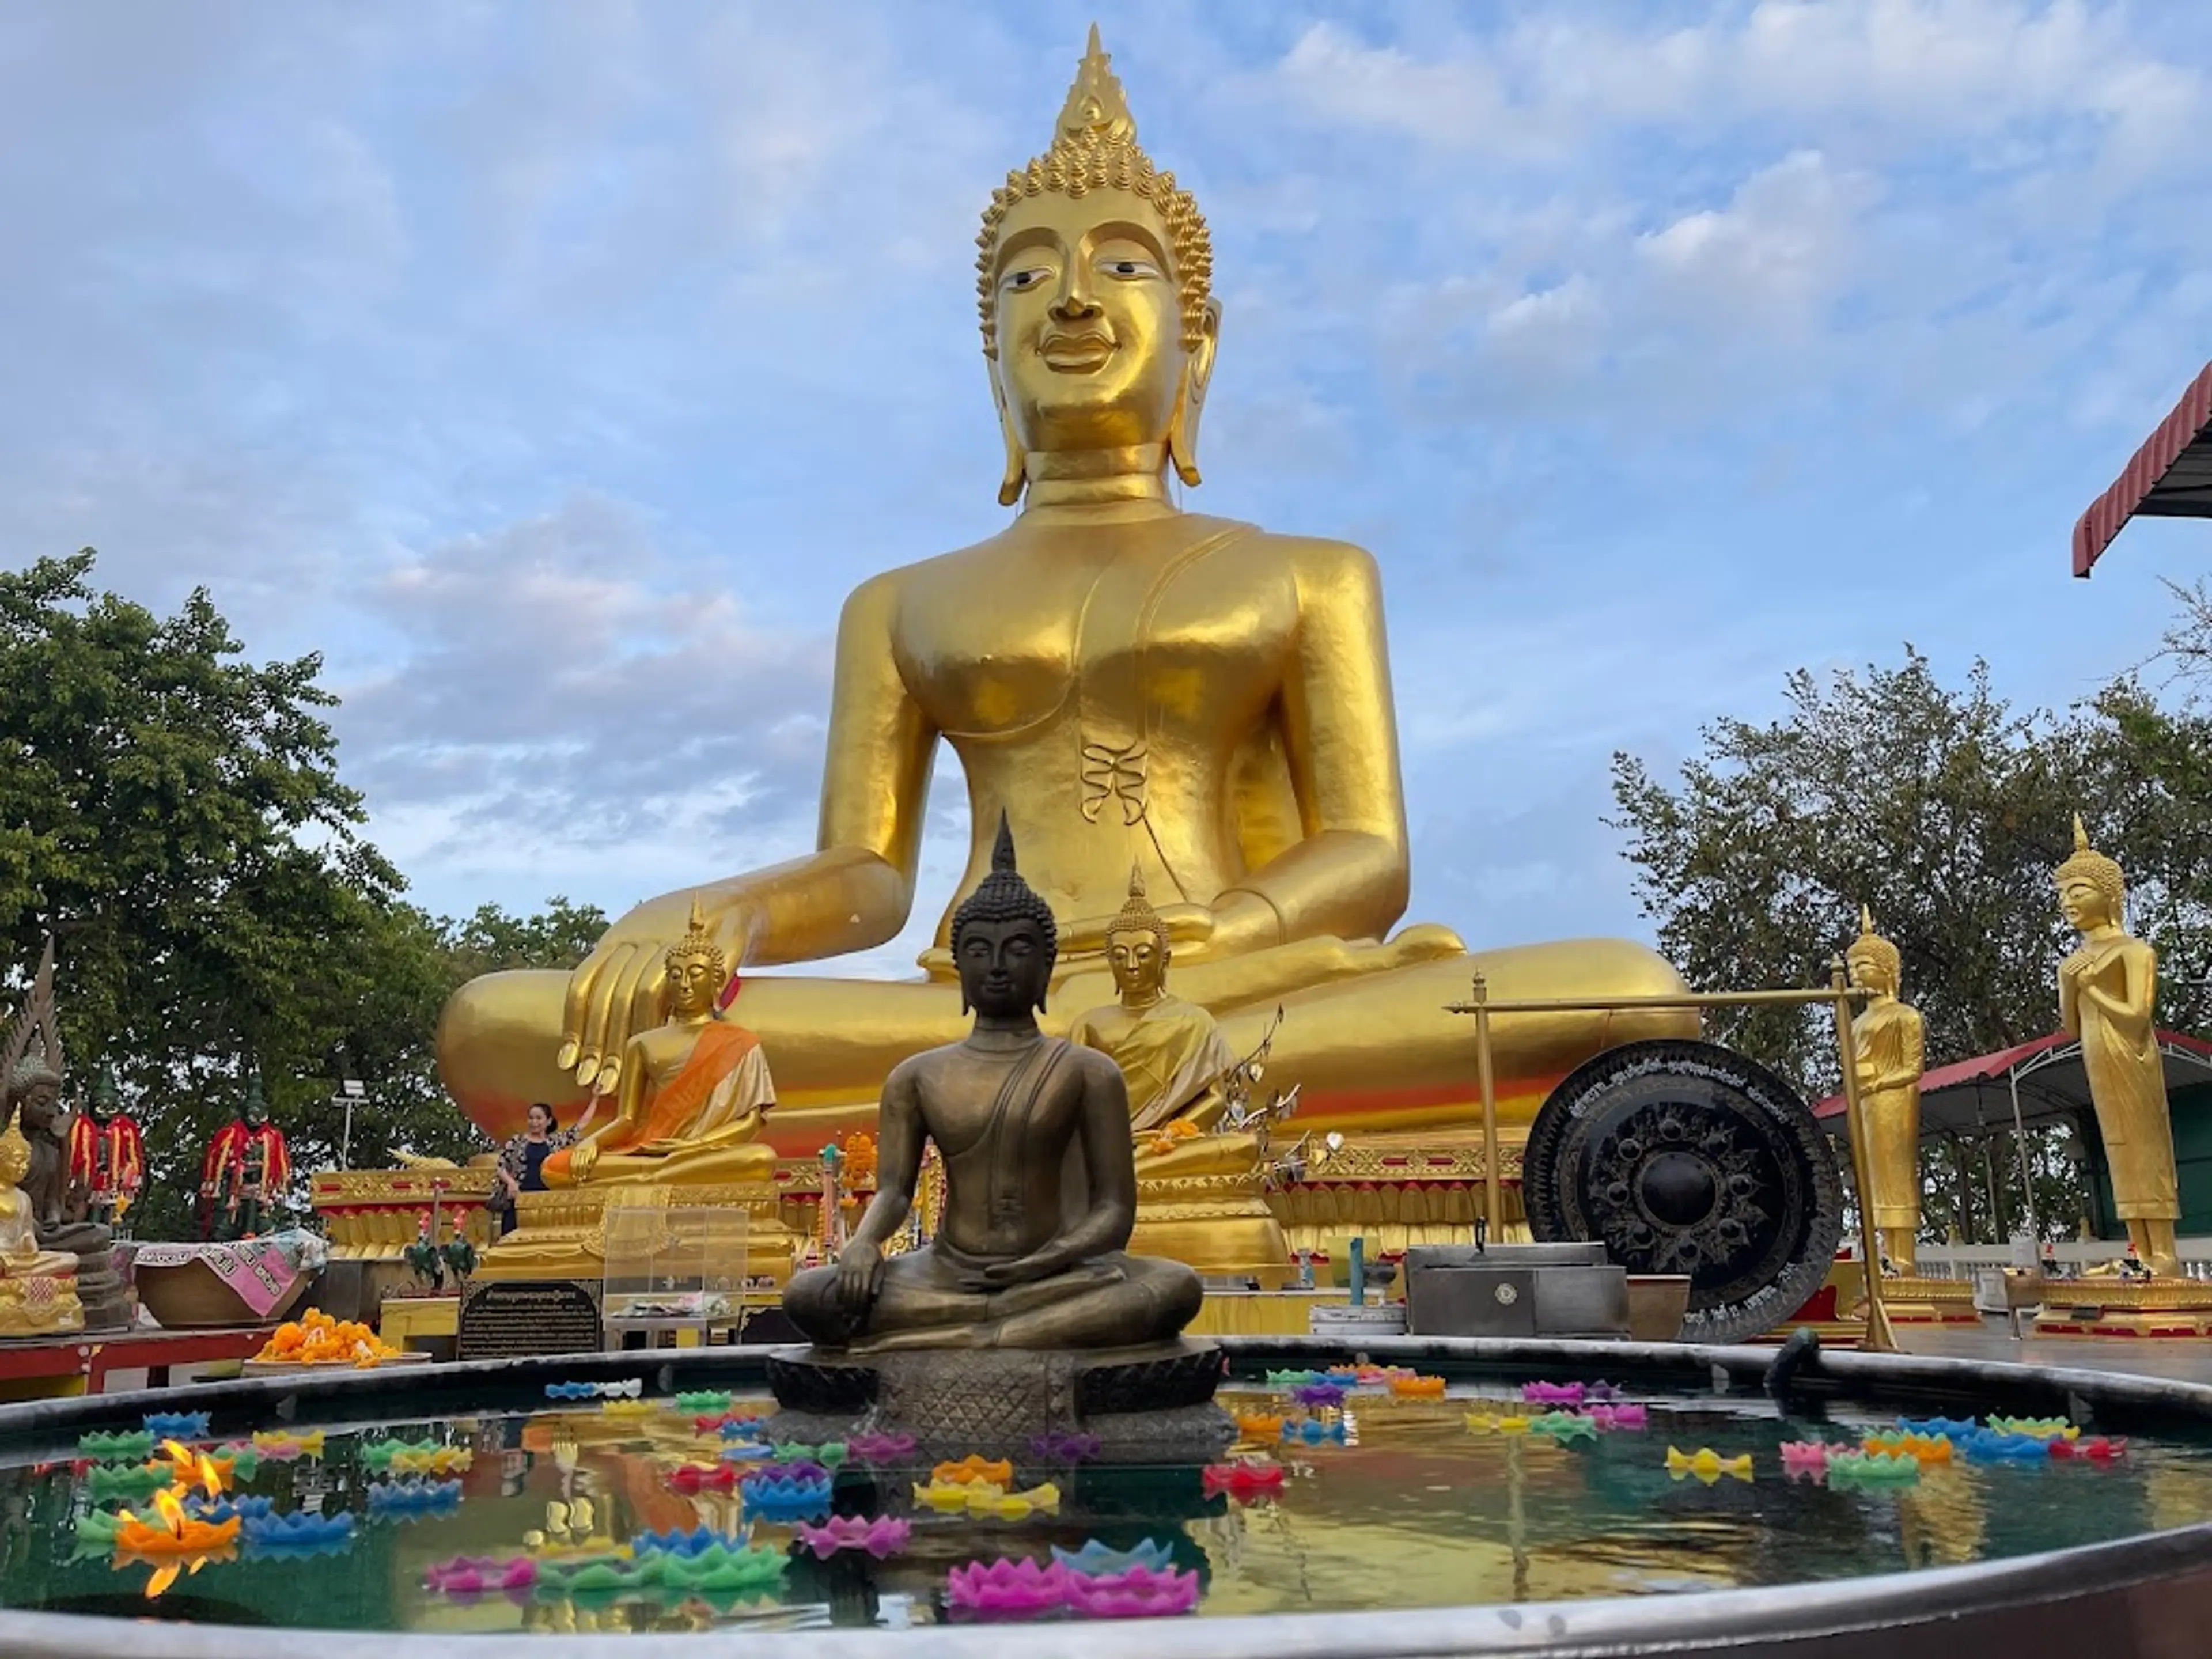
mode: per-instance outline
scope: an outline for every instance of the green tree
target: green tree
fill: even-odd
[[[1625,833],[1644,912],[1656,921],[1662,949],[1700,989],[1819,985],[1856,933],[1862,903],[1901,951],[1908,996],[1926,1017],[1930,1066],[2028,1042],[2056,1026],[2055,966],[2071,943],[2055,905],[2051,872],[2069,850],[2073,813],[2082,812],[2098,844],[2129,870],[2131,923],[2162,951],[2161,1023],[2193,1030],[2205,1020],[2212,940],[2212,799],[2172,760],[2203,738],[2201,720],[2160,707],[2132,679],[2063,715],[2015,710],[1993,691],[1985,664],[1977,662],[1961,687],[1942,685],[1924,657],[1909,647],[1899,666],[1788,678],[1784,715],[1765,725],[1725,718],[1705,728],[1702,751],[1667,781],[1628,754],[1613,757],[1614,826]],[[1830,1092],[1839,1082],[1832,1024],[1826,1013],[1760,1007],[1718,1013],[1711,1034],[1776,1067],[1811,1096]],[[2037,1147],[2040,1213],[2069,1227],[2079,1208],[2066,1192],[2073,1165],[2052,1148]]]
[[[100,1060],[112,1062],[147,1133],[150,1182],[140,1231],[151,1237],[187,1227],[205,1139],[235,1111],[254,1066],[303,1170],[336,1161],[343,1113],[329,1099],[347,1075],[368,1085],[352,1144],[356,1163],[380,1161],[394,1145],[450,1154],[471,1151],[477,1138],[436,1089],[431,1042],[439,1007],[461,980],[490,967],[574,964],[605,918],[556,898],[541,917],[513,917],[492,906],[457,924],[404,902],[401,875],[361,836],[362,798],[340,781],[319,656],[253,665],[204,589],[169,618],[92,586],[91,550],[0,574],[0,959],[13,964],[17,992],[47,933],[57,937],[62,1024],[76,1093]]]

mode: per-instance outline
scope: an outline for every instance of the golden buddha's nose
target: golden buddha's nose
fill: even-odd
[[[1071,258],[1066,264],[1060,283],[1051,309],[1054,319],[1064,321],[1082,319],[1097,314],[1099,309],[1093,297],[1085,262]]]

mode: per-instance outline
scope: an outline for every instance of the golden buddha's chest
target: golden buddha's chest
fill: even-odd
[[[905,684],[938,730],[952,738],[1009,738],[1075,724],[1111,740],[1143,732],[1156,737],[1180,727],[1215,731],[1264,708],[1278,690],[1297,620],[1295,592],[1288,576],[1264,558],[1265,538],[1234,526],[1182,542],[1006,539],[920,571],[902,602],[895,647]]]

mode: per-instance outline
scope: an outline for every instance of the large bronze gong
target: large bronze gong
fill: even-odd
[[[1687,1273],[1692,1284],[1683,1340],[1733,1342],[1772,1328],[1794,1313],[1824,1282],[1842,1232],[1843,1188],[1829,1142],[1803,1102],[1775,1074],[1727,1048],[1698,1042],[1666,1041],[1627,1044],[1600,1054],[1571,1074],[1546,1101],[1532,1127],[1523,1158],[1523,1200],[1536,1241],[1602,1241],[1613,1260],[1633,1273]]]

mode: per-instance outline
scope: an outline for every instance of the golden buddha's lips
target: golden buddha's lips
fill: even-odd
[[[1112,338],[1097,333],[1078,336],[1053,336],[1040,343],[1040,355],[1048,367],[1057,371],[1087,372],[1103,366],[1116,349]]]

